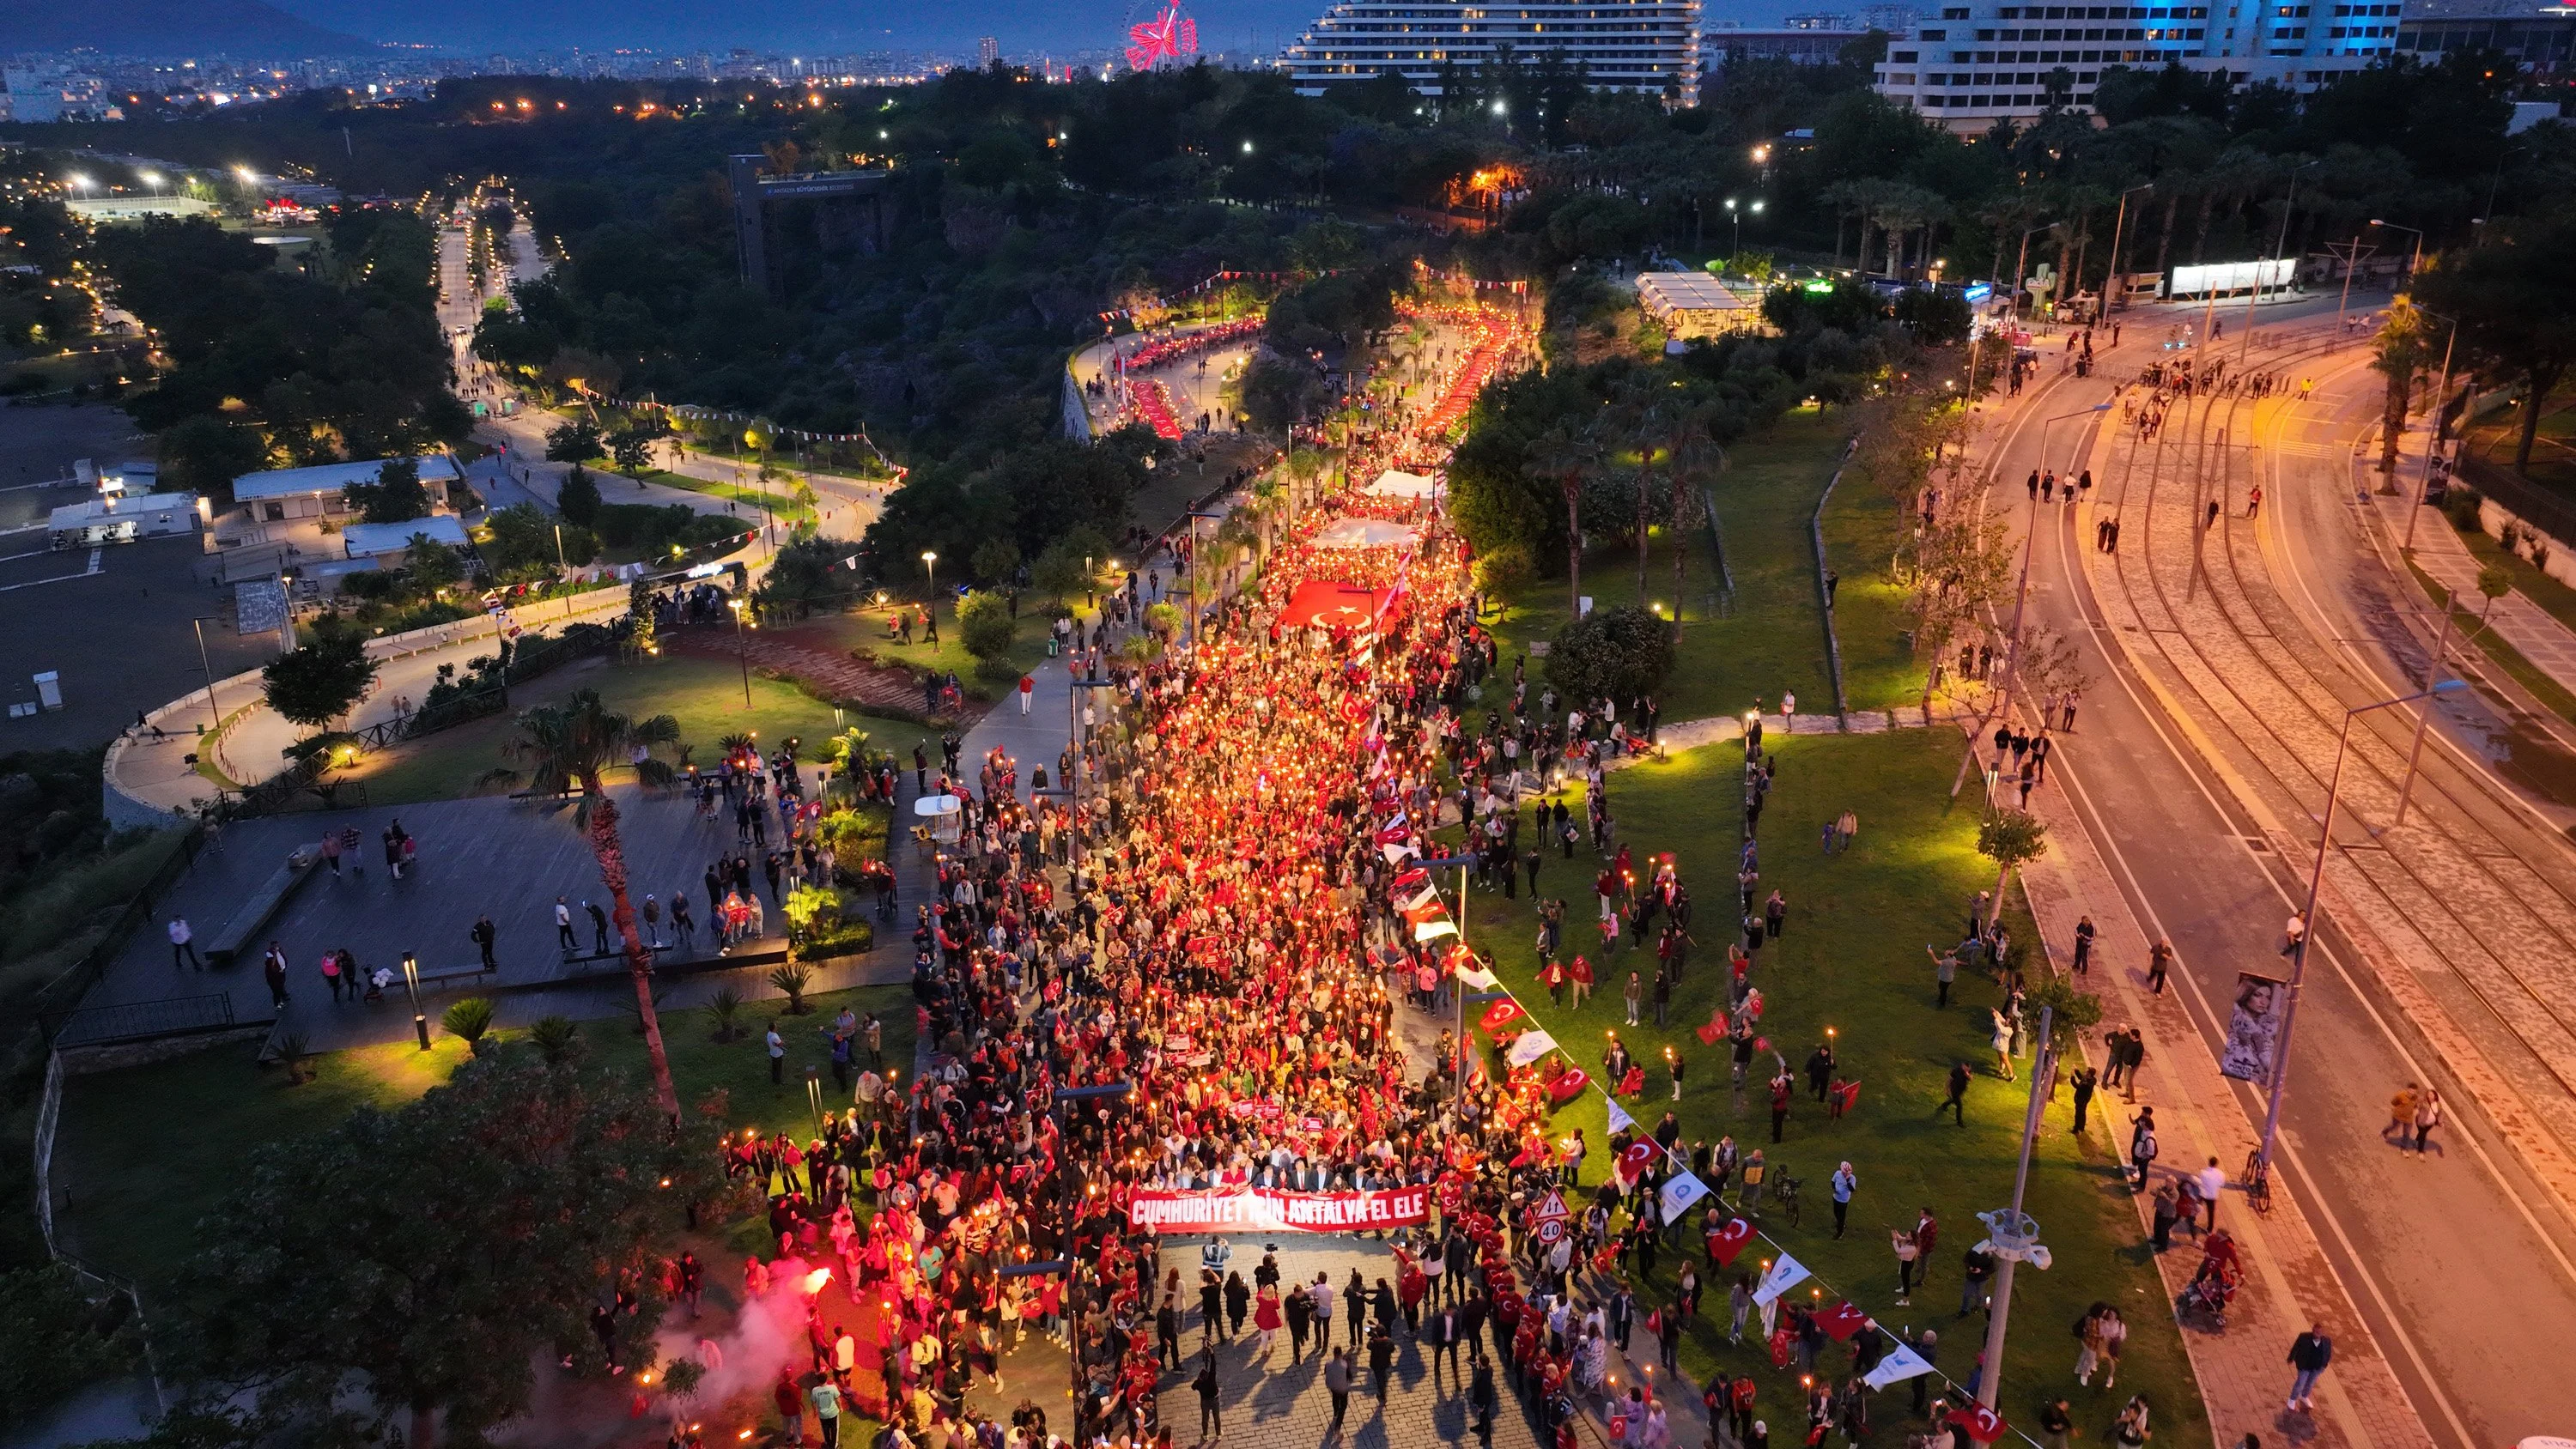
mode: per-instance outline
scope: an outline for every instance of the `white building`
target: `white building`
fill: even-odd
[[[2394,52],[2400,0],[2255,4],[2248,0],[2103,6],[2003,4],[1979,0],[1970,5],[1950,5],[1892,44],[1874,77],[1877,91],[1957,130],[1983,132],[2001,118],[2033,119],[2058,106],[2089,113],[2101,73],[2114,65],[2153,71],[2172,61],[2194,71],[2224,73],[2235,88],[2271,81],[2304,91]]]
[[[1419,93],[1436,93],[1444,64],[1472,70],[1491,62],[1504,46],[1523,62],[1550,55],[1585,67],[1591,89],[1678,95],[1682,104],[1695,104],[1698,92],[1700,0],[1544,0],[1505,7],[1445,0],[1337,0],[1286,49],[1280,61],[1302,95],[1322,96],[1332,85],[1370,80],[1390,71],[1401,72]]]
[[[452,515],[433,515],[423,518],[392,524],[352,524],[343,531],[344,552],[349,559],[373,559],[382,567],[400,568],[415,537],[423,536],[457,550],[470,549],[472,543],[460,520]]]
[[[384,459],[265,471],[243,475],[233,482],[234,500],[247,510],[253,522],[287,522],[301,519],[330,517],[352,512],[341,491],[350,484],[372,484],[378,481]],[[415,458],[419,479],[433,500],[443,506],[448,498],[448,485],[462,477],[452,456],[433,452]]]
[[[190,492],[133,496],[109,495],[52,509],[48,524],[50,546],[56,551],[193,533],[207,521],[204,501]]]

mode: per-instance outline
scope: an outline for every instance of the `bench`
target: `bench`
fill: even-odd
[[[246,899],[229,920],[206,942],[206,954],[216,966],[227,966],[241,954],[254,948],[257,939],[321,860],[320,846],[308,844],[297,848],[280,868]]]

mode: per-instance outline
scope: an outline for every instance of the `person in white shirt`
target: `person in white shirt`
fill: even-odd
[[[2207,1165],[2193,1176],[2197,1193],[2207,1209],[2206,1231],[2216,1231],[2216,1211],[2219,1195],[2226,1185],[2226,1175],[2215,1157],[2207,1158]]]
[[[168,924],[167,930],[173,953],[174,971],[190,965],[202,972],[204,964],[193,945],[192,929],[184,917],[173,917]]]

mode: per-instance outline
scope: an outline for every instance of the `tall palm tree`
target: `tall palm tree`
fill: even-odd
[[[1713,457],[1719,470],[1726,466],[1726,452],[1714,441],[1709,407],[1702,405],[1683,410],[1668,427],[1665,440],[1673,489],[1672,529],[1675,548],[1674,622],[1678,634],[1686,588],[1686,563],[1690,549],[1688,531],[1698,518],[1698,494],[1685,480],[1706,468]]]
[[[638,751],[676,740],[679,726],[668,713],[637,721],[607,710],[595,690],[584,688],[560,705],[530,707],[518,716],[519,735],[504,746],[505,755],[530,766],[532,790],[559,794],[578,784],[582,797],[574,822],[587,835],[614,906],[613,915],[633,983],[658,1096],[666,1115],[676,1122],[680,1112],[653,998],[653,957],[640,934],[629,895],[625,857],[617,827],[618,811],[600,783],[604,770],[634,758]]]
[[[2412,387],[2429,360],[2429,349],[2422,314],[2409,298],[2401,295],[2391,303],[2377,337],[2371,366],[2382,374],[2386,383],[2383,402],[2382,451],[2379,469],[2383,476],[2381,492],[2395,493],[2394,471]]]
[[[1555,478],[1561,486],[1568,516],[1569,584],[1570,617],[1580,618],[1580,570],[1581,536],[1579,508],[1583,483],[1599,451],[1588,433],[1574,433],[1559,425],[1531,442],[1525,451],[1528,469],[1539,479]]]

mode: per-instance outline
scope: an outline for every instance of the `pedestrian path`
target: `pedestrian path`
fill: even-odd
[[[2503,596],[2489,609],[2477,586],[2481,564],[2441,510],[2427,509],[2413,521],[2413,562],[2471,612],[2486,610],[2486,626],[2564,689],[2576,694],[2576,631],[2517,590]],[[2422,476],[2422,435],[2412,432],[2401,440],[2397,476],[2402,481],[2399,496],[2369,495],[2390,540],[2404,540],[2416,494],[2412,480]]]
[[[2179,1175],[2216,1158],[2231,1178],[2218,1218],[2243,1248],[2249,1275],[2221,1332],[2196,1317],[2182,1319],[2183,1336],[2217,1444],[2235,1444],[2247,1433],[2319,1449],[2427,1449],[2431,1442],[2375,1337],[2361,1318],[2283,1174],[2275,1180],[2273,1213],[2261,1217],[2246,1208],[2239,1173],[2257,1139],[2192,1020],[2183,989],[2152,993],[2144,969],[2151,935],[2137,919],[2062,788],[2037,792],[2032,809],[2048,826],[2048,853],[2023,871],[2023,883],[2052,972],[2061,969],[2078,920],[2090,916],[2097,931],[2093,968],[2079,984],[2104,1000],[2103,1034],[2126,1026],[2146,1032],[2146,1058],[2127,1100],[2107,1089],[2095,1099],[2101,1110],[2091,1146],[2109,1163],[2123,1157],[2140,1109],[2152,1109],[2161,1149],[2159,1175]],[[2335,1340],[2334,1366],[2319,1388],[2314,1413],[2294,1413],[2283,1408],[2290,1372],[2282,1360],[2293,1337],[2320,1322]],[[2199,1265],[2198,1250],[2178,1246],[2155,1260],[2169,1295],[2181,1295]],[[2059,744],[2071,766],[2086,746],[2070,736]],[[2134,1196],[2143,1241],[2151,1198]],[[2087,1052],[2100,1066],[2097,1042]]]

